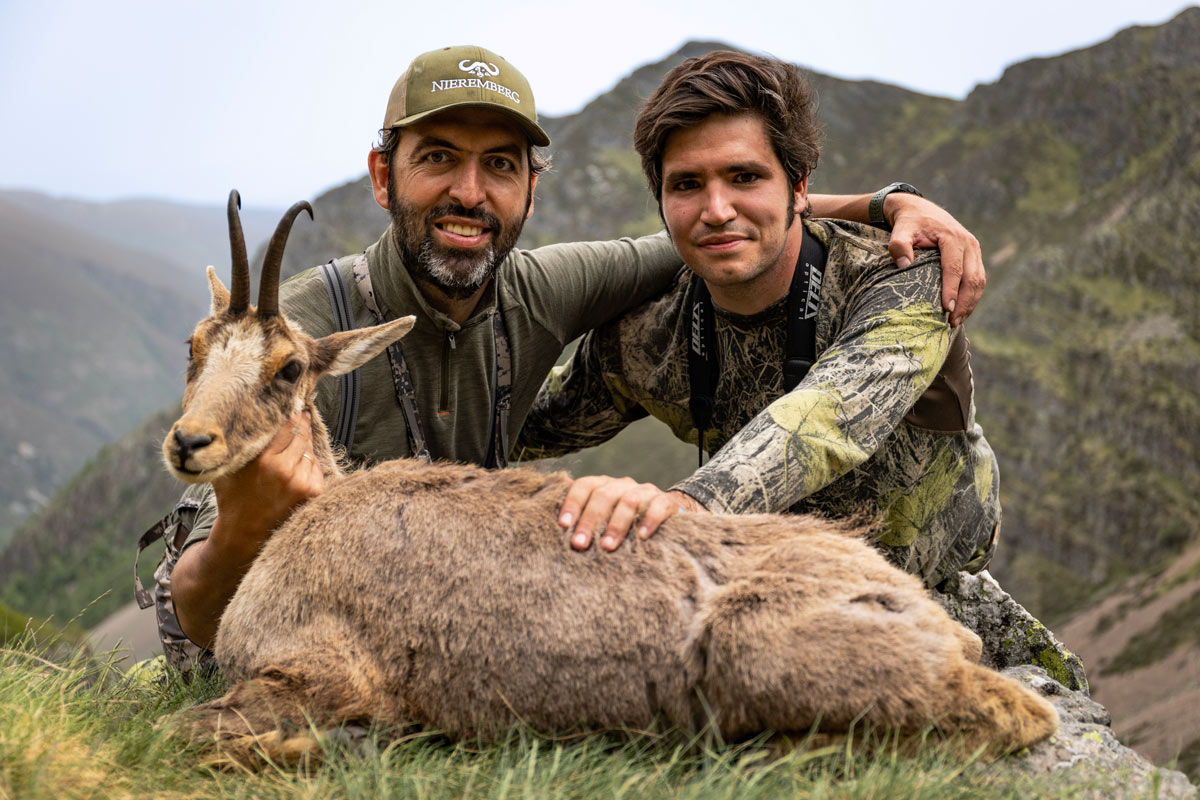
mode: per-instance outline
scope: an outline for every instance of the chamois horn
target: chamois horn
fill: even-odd
[[[250,282],[248,258],[243,232],[238,211],[240,207],[240,196],[237,190],[232,189],[229,196],[227,213],[231,247],[232,280],[228,313],[237,315],[245,312],[249,303]]]
[[[293,221],[301,211],[306,211],[312,220],[313,214],[311,206],[305,200],[294,204],[285,212],[269,242],[263,265],[260,281],[259,301],[257,311],[259,317],[272,316],[278,313],[278,286],[283,252]]]

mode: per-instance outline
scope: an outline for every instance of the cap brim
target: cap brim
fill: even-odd
[[[472,107],[481,108],[499,113],[507,117],[519,125],[528,136],[533,145],[545,147],[550,145],[551,140],[542,128],[524,116],[510,109],[495,103],[474,100],[453,103],[410,116],[388,126],[390,128],[402,128],[424,119],[444,112],[451,109]]]

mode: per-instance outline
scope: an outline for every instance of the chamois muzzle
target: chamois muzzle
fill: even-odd
[[[173,436],[175,443],[175,451],[179,466],[185,467],[190,456],[194,452],[212,443],[214,437],[205,434],[197,435],[186,435],[176,428]]]

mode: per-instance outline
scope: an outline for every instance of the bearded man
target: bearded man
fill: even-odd
[[[535,186],[547,163],[536,149],[550,143],[538,123],[531,89],[521,74],[500,56],[478,47],[451,47],[420,55],[397,82],[388,101],[380,142],[368,156],[374,199],[392,215],[391,227],[364,252],[332,261],[348,289],[348,311],[356,327],[414,313],[417,325],[403,341],[358,370],[357,421],[346,445],[351,460],[360,464],[410,456],[503,466],[540,385],[567,342],[668,288],[682,264],[667,236],[550,246],[531,251],[513,250],[525,219],[532,213]],[[261,456],[238,473],[186,494],[167,532],[168,551],[156,576],[160,635],[169,661],[183,669],[212,642],[222,611],[264,542],[297,505],[322,492],[324,480],[313,458],[309,421],[294,417]],[[982,267],[974,238],[937,207],[912,195],[889,197],[891,222],[906,232],[896,244],[911,260],[913,244],[941,243],[966,267],[968,284],[957,313],[968,313],[981,289]],[[339,329],[329,297],[335,292],[316,269],[285,282],[280,291],[281,311],[310,335],[318,338]],[[823,213],[868,219],[868,195],[846,198],[812,198]],[[318,406],[327,421],[337,419],[345,396],[331,379],[318,392]],[[959,273],[948,279],[948,299],[958,292]]]

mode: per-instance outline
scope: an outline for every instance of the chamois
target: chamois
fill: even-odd
[[[917,579],[892,566],[865,542],[863,528],[797,515],[677,515],[649,540],[629,539],[618,552],[573,551],[555,519],[570,478],[519,468],[491,471],[467,465],[400,459],[341,476],[313,401],[317,378],[354,369],[412,328],[412,317],[314,340],[292,326],[277,312],[278,269],[289,228],[306,203],[290,208],[269,244],[257,311],[248,306],[248,269],[234,192],[228,206],[235,269],[230,293],[209,266],[213,313],[193,333],[183,415],[163,442],[168,466],[182,481],[201,482],[239,468],[261,451],[291,412],[311,411],[318,459],[334,479],[322,495],[301,506],[268,540],[224,612],[215,642],[216,660],[233,687],[225,696],[187,712],[191,731],[217,738],[234,758],[252,760],[256,747],[284,760],[317,751],[308,729],[375,722],[429,726],[452,736],[493,740],[519,721],[544,734],[617,728],[650,729],[660,723],[690,732],[710,726],[727,742],[770,731],[786,736],[845,732],[857,721],[910,734],[930,724],[993,757],[1028,746],[1057,729],[1052,706],[1030,690],[978,664],[981,642],[929,597]]]

